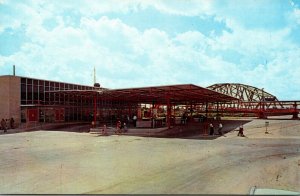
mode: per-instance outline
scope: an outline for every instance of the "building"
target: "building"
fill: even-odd
[[[1,96],[0,107],[0,118],[9,119],[14,117],[16,124],[20,124],[22,122],[47,122],[70,121],[88,120],[90,113],[88,113],[92,106],[86,99],[75,99],[70,95],[56,95],[50,91],[77,90],[94,90],[94,87],[60,82],[23,77],[13,76],[0,76],[0,92]],[[75,106],[77,107],[70,107]]]
[[[21,123],[42,122],[52,123],[57,122],[86,121],[87,122],[95,121],[110,122],[111,124],[118,119],[128,118],[137,115],[138,119],[142,119],[144,115],[141,108],[141,104],[146,104],[151,105],[151,109],[146,115],[152,119],[156,116],[159,107],[166,107],[163,111],[169,126],[171,121],[171,117],[174,113],[175,106],[184,105],[191,110],[193,106],[199,104],[207,106],[210,103],[222,103],[236,101],[237,99],[227,95],[191,84],[172,85],[121,89],[108,89],[97,86],[88,86],[45,80],[23,77],[5,75],[7,76],[0,76],[0,92],[1,96],[0,103],[0,118],[10,119],[14,118],[17,125]]]

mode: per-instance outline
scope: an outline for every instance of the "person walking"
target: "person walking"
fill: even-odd
[[[213,135],[214,133],[214,127],[212,123],[210,123],[209,128],[210,126],[210,130],[209,135]]]
[[[10,121],[10,128],[13,129],[14,129],[14,121],[15,123],[14,118],[11,118]]]
[[[128,128],[125,122],[123,125],[123,129],[125,133],[128,132]]]
[[[237,136],[245,137],[245,135],[243,133],[243,128],[242,124],[239,128],[239,131]]]
[[[116,129],[115,133],[118,134],[122,133],[121,132],[121,121],[119,121],[121,120],[117,121]]]
[[[106,124],[104,124],[102,131],[102,135],[106,135],[104,136],[108,135],[107,130]]]
[[[133,121],[134,127],[136,127],[137,117],[135,114],[133,117]]]
[[[5,134],[7,131],[6,121],[3,119],[1,121],[1,127],[4,131]]]
[[[221,122],[220,121],[218,131],[219,135],[223,135],[223,130],[222,132],[223,126]]]

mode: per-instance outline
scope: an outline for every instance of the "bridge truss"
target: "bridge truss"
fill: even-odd
[[[208,111],[214,113],[221,113],[234,114],[238,113],[244,115],[253,115],[257,116],[261,118],[265,118],[268,116],[289,115],[293,115],[293,118],[298,119],[298,115],[299,111],[300,101],[278,101],[277,97],[261,89],[252,86],[236,83],[222,83],[220,84],[215,84],[208,87],[207,88],[214,91],[237,98],[239,101],[228,103],[211,103],[207,105],[198,106],[198,110],[199,109],[206,112]]]

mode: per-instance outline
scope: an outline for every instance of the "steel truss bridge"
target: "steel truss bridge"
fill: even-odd
[[[239,113],[243,115],[254,115],[260,118],[267,118],[267,116],[293,115],[293,119],[298,119],[298,115],[300,110],[300,101],[282,101],[278,100],[276,96],[264,91],[264,89],[260,89],[252,86],[236,83],[223,83],[219,84],[215,84],[208,87],[207,88],[214,91],[237,98],[240,101],[236,101],[229,103],[210,103],[206,105],[198,106],[198,109],[215,113],[220,113],[235,114]]]

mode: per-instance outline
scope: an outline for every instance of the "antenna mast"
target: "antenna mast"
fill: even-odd
[[[96,69],[94,65],[94,85],[96,82]]]
[[[100,88],[100,84],[96,82],[96,69],[94,65],[94,87],[96,88]]]

